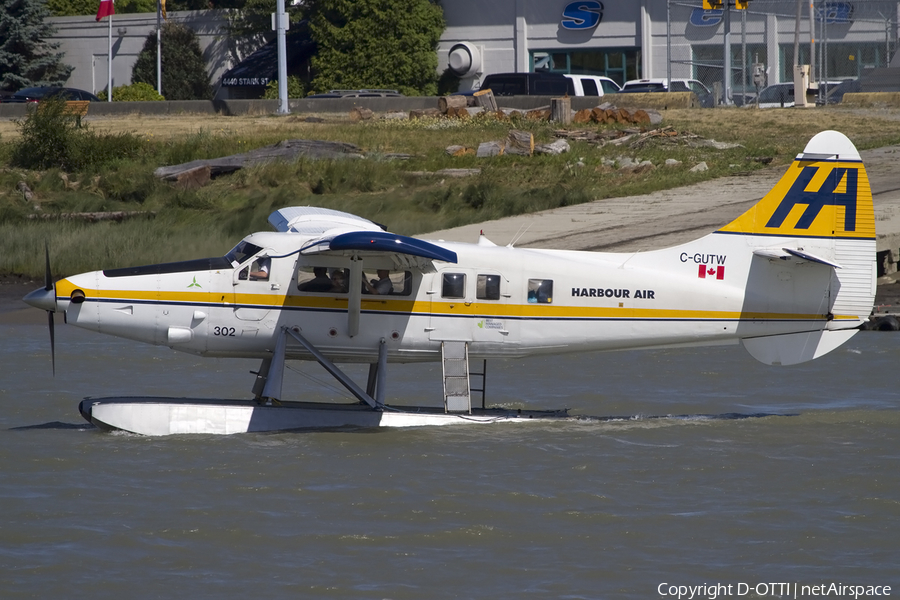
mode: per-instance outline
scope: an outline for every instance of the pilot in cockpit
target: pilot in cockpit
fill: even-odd
[[[263,256],[253,262],[250,269],[249,276],[251,280],[262,280],[264,281],[269,279],[269,272],[271,264],[271,257]]]

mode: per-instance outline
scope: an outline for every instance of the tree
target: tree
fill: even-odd
[[[167,100],[211,99],[212,91],[209,78],[196,33],[186,26],[177,23],[167,22],[163,26],[161,35],[162,55],[162,93]],[[148,36],[133,68],[132,81],[146,83],[156,87],[157,79],[157,46],[156,33]]]
[[[307,0],[306,7],[312,38],[317,43],[318,53],[311,61],[315,74],[312,84],[313,89],[321,92],[329,89],[384,88],[396,89],[407,95],[435,95],[437,91],[437,60],[436,47],[445,27],[442,8],[435,2],[428,0]]]
[[[46,85],[62,85],[68,78],[73,68],[62,63],[63,53],[56,52],[60,43],[45,42],[55,33],[55,28],[45,21],[50,15],[43,0],[0,0],[0,90],[16,91],[24,87]]]

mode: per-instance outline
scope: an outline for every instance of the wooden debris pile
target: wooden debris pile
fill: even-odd
[[[525,156],[530,156],[536,154],[558,154],[569,151],[569,145],[566,140],[558,139],[552,143],[536,145],[532,132],[517,130],[511,130],[505,140],[498,140],[480,143],[477,149],[458,145],[450,145],[444,150],[448,155],[456,157],[474,154],[480,158],[510,154]]]
[[[671,126],[648,130],[629,128],[618,130],[606,130],[598,131],[586,129],[570,130],[556,130],[552,133],[559,138],[588,142],[602,147],[608,144],[616,146],[627,145],[632,148],[641,148],[651,141],[661,139],[676,142],[684,142],[699,139],[698,135],[687,132],[678,132]]]

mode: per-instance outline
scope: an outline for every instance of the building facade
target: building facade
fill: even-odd
[[[442,0],[447,27],[437,49],[440,73],[448,69],[460,77],[460,90],[477,88],[485,74],[539,70],[604,75],[620,83],[637,78],[666,77],[699,79],[711,87],[725,84],[725,64],[730,64],[730,89],[738,92],[753,89],[752,65],[763,64],[768,84],[792,80],[795,40],[799,40],[800,64],[810,64],[814,80],[858,78],[865,68],[887,66],[897,47],[899,0],[801,0],[749,0],[748,10],[703,10],[702,1],[646,0]],[[67,63],[76,66],[68,85],[96,92],[106,88],[107,24],[87,17],[53,18]],[[225,16],[217,11],[170,13],[169,18],[185,23],[198,33],[215,88],[220,86],[222,74],[233,66],[235,53],[225,31]],[[156,30],[155,14],[113,16],[113,84],[131,83],[131,68],[147,36]]]
[[[96,93],[107,88],[108,79],[109,29],[110,16],[97,23],[93,14],[84,16],[56,17],[50,19],[57,31],[52,40],[60,43],[60,51],[64,53],[63,62],[75,68],[65,86],[86,90]],[[157,19],[155,13],[119,14],[112,16],[112,73],[113,87],[132,83],[131,75],[133,67],[148,37],[157,35]],[[221,76],[231,66],[233,53],[225,31],[226,21],[223,11],[181,11],[168,13],[168,19],[188,26],[197,34],[214,88],[218,87]]]
[[[896,50],[899,3],[895,0],[820,1],[750,0],[748,10],[703,10],[701,0],[690,2],[664,0],[447,0],[443,2],[447,27],[438,50],[441,70],[448,67],[461,78],[461,89],[477,88],[483,76],[489,73],[543,69],[560,72],[605,75],[621,83],[630,79],[667,77],[699,79],[711,87],[718,82],[724,87],[724,61],[730,61],[731,89],[740,90],[752,87],[752,64],[763,64],[769,84],[792,80],[795,36],[800,40],[800,64],[811,64],[817,79],[858,78],[865,67],[885,67]],[[798,4],[802,12],[797,20]]]

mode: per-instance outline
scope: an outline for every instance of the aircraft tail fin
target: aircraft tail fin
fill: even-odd
[[[872,197],[868,178],[859,153],[847,137],[837,131],[824,131],[813,137],[779,182],[753,207],[716,233],[747,236],[754,255],[777,265],[784,265],[779,259],[795,263],[813,263],[818,268],[832,270],[825,290],[821,292],[805,291],[806,295],[821,294],[826,322],[823,332],[847,331],[857,327],[872,313],[876,281],[875,256],[875,223]],[[759,361],[786,364],[808,360],[829,351],[838,345],[824,340],[849,339],[850,335],[832,336],[815,334],[815,340],[794,338],[790,341],[783,335],[746,339],[744,345]]]

